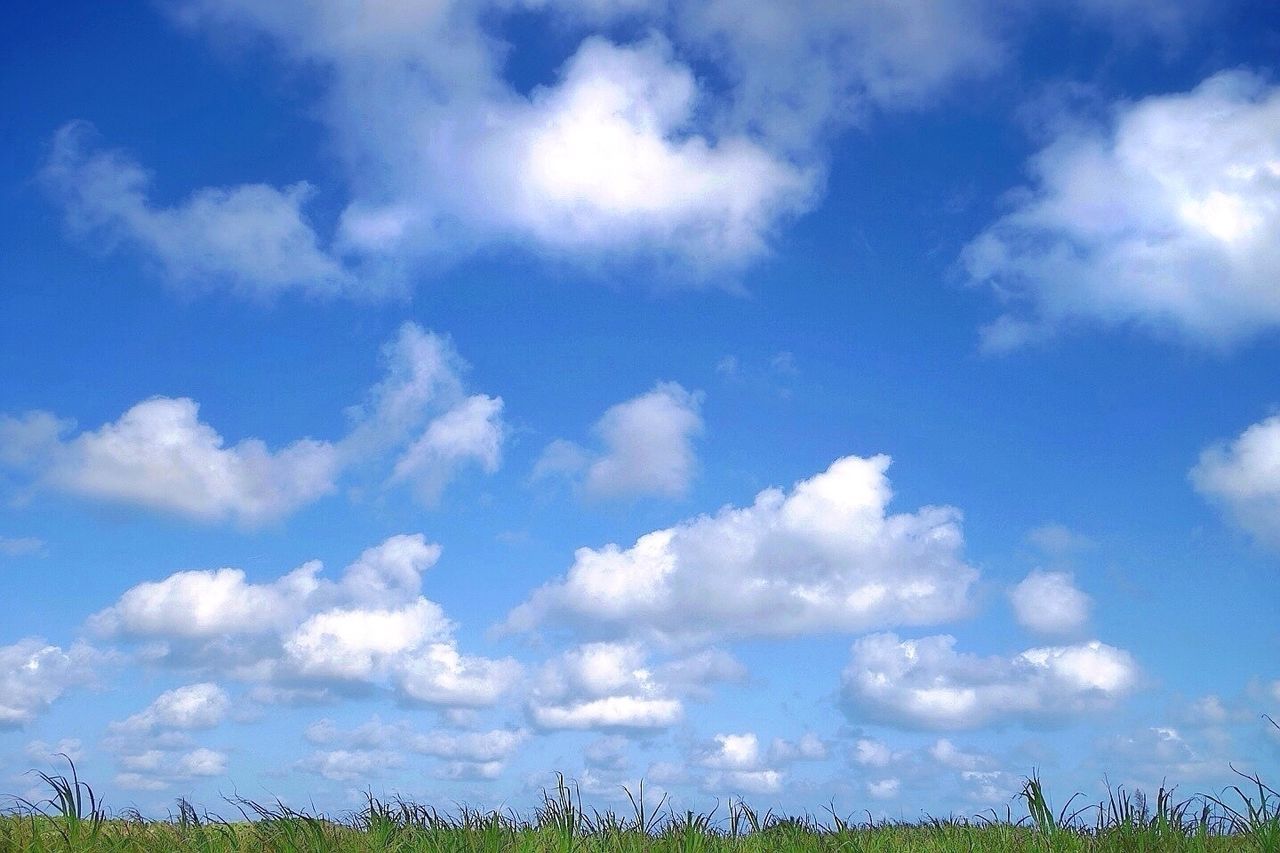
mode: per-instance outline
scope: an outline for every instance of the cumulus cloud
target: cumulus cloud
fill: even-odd
[[[1075,586],[1073,576],[1067,572],[1033,571],[1009,591],[1009,596],[1018,624],[1033,631],[1049,634],[1067,634],[1080,630],[1088,620],[1091,603],[1090,597]]]
[[[74,424],[45,412],[30,412],[18,417],[0,415],[0,465],[29,474],[36,486],[99,501],[130,504],[206,522],[230,520],[248,527],[279,519],[335,491],[342,472],[399,453],[390,482],[412,484],[427,500],[434,500],[465,463],[476,461],[487,473],[497,469],[504,432],[501,398],[463,395],[461,373],[466,368],[447,339],[407,322],[382,352],[387,375],[370,390],[366,404],[349,409],[353,429],[338,443],[304,438],[275,450],[253,437],[230,446],[214,427],[200,420],[198,403],[188,398],[156,397],[134,405],[115,421],[70,437]]]
[[[94,683],[99,669],[107,660],[106,656],[87,645],[78,643],[66,649],[46,643],[43,639],[32,637],[0,648],[0,729],[21,727],[31,722],[69,690]]]
[[[241,569],[181,571],[158,581],[147,581],[126,591],[116,603],[90,618],[89,626],[103,635],[160,644],[151,653],[157,659],[226,675],[261,687],[254,695],[264,700],[286,699],[302,689],[314,698],[324,698],[323,689],[385,686],[394,689],[403,700],[448,707],[480,707],[492,704],[520,678],[520,666],[511,659],[496,660],[462,655],[453,637],[455,627],[439,605],[421,596],[421,576],[440,557],[440,548],[419,534],[394,536],[361,554],[335,582],[321,577],[322,565],[316,560],[266,584],[249,582]]]
[[[1013,199],[1012,209],[967,246],[962,259],[973,281],[990,285],[1015,307],[984,332],[987,348],[1007,350],[1067,322],[1133,323],[1213,347],[1231,344],[1280,325],[1280,292],[1273,284],[1280,253],[1280,140],[1273,130],[1280,119],[1280,89],[1247,71],[1228,71],[1211,76],[1190,92],[1155,96],[1117,106],[1106,126],[1067,129],[1029,162],[1035,183]]]
[[[582,475],[584,488],[589,495],[606,498],[649,494],[677,498],[688,491],[696,471],[696,458],[693,441],[704,430],[700,412],[701,394],[687,391],[677,383],[663,381],[646,393],[609,408],[593,428],[606,449],[596,455],[568,441],[557,440],[550,443],[534,466],[534,479],[553,474]]]
[[[282,188],[261,184],[202,188],[172,207],[157,206],[147,197],[152,177],[125,152],[95,149],[93,127],[86,122],[76,121],[63,126],[54,137],[51,154],[42,172],[43,183],[61,202],[72,230],[110,246],[123,245],[141,253],[174,282],[199,285],[225,285],[256,296],[269,296],[289,288],[329,295],[351,284],[351,277],[340,261],[325,251],[302,210],[315,189],[304,181]]]
[[[1272,545],[1280,545],[1280,416],[1273,416],[1249,427],[1232,441],[1215,444],[1205,449],[1190,473],[1191,482],[1199,493],[1221,505],[1238,524],[1263,542]]]
[[[280,517],[333,491],[338,459],[329,444],[304,439],[273,452],[260,440],[249,439],[227,448],[222,436],[198,418],[199,405],[188,398],[154,398],[132,406],[116,421],[66,440],[62,436],[65,424],[32,412],[20,419],[0,415],[0,444],[19,445],[18,433],[31,433],[33,422],[56,426],[41,444],[44,454],[21,459],[25,466],[36,469],[42,486],[88,498],[133,504],[205,520],[231,518],[249,524]]]
[[[684,704],[648,662],[649,653],[640,643],[588,643],[569,650],[542,666],[528,705],[530,720],[541,729],[605,729],[638,730],[667,728],[683,719]]]
[[[230,708],[231,702],[229,695],[219,685],[209,682],[202,682],[165,691],[144,710],[115,725],[120,731],[149,732],[158,729],[191,730],[213,728],[222,722]]]
[[[955,639],[947,634],[905,641],[890,632],[861,637],[852,647],[850,661],[842,676],[845,704],[851,716],[909,728],[938,729],[964,729],[1013,720],[1042,721],[1108,707],[1138,686],[1138,667],[1128,652],[1094,641],[1080,645],[1031,648],[1011,658],[979,656],[955,652]]]
[[[968,610],[968,593],[978,573],[963,561],[959,511],[948,507],[925,507],[914,513],[887,514],[892,494],[886,475],[888,456],[848,457],[836,461],[827,471],[797,483],[789,493],[775,487],[761,492],[750,507],[725,509],[644,535],[628,550],[615,545],[579,549],[567,576],[542,587],[508,616],[507,627],[524,631],[553,619],[627,632],[647,633],[670,639],[701,640],[718,637],[781,636],[828,631],[858,631],[895,624],[922,625],[956,618]]]

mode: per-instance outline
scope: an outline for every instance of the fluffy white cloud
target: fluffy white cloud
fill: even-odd
[[[1066,634],[1080,630],[1088,620],[1091,603],[1090,597],[1075,586],[1073,576],[1067,572],[1033,571],[1009,591],[1009,597],[1019,624],[1034,631],[1049,634]]]
[[[960,81],[991,73],[1009,56],[1008,37],[1035,11],[1065,5],[1130,33],[1160,20],[1172,32],[1184,18],[1144,1],[1046,0],[1017,9],[989,0],[802,0],[786,5],[728,0],[683,4],[637,0],[450,0],[429,4],[318,4],[297,0],[264,4],[242,0],[180,0],[163,7],[180,26],[221,36],[266,36],[281,58],[317,72],[324,88],[317,113],[326,119],[351,197],[330,239],[319,237],[304,215],[309,184],[279,188],[258,184],[200,189],[175,206],[159,207],[147,198],[148,175],[124,155],[88,151],[77,124],[60,135],[45,178],[78,227],[135,246],[176,279],[222,282],[262,295],[293,286],[323,293],[402,287],[424,259],[458,254],[481,245],[516,243],[563,258],[649,254],[707,271],[734,269],[765,252],[776,228],[817,203],[833,133],[879,113],[927,105]],[[581,34],[550,82],[523,92],[506,75],[509,18],[535,9],[556,32]],[[639,41],[620,45],[594,33],[645,33]]]
[[[67,649],[48,644],[40,638],[27,638],[10,645],[0,647],[0,729],[23,726],[31,722],[71,688],[94,683],[100,667],[107,661],[106,657],[87,645],[78,643]]]
[[[915,513],[890,515],[885,512],[892,495],[886,473],[889,457],[847,457],[836,461],[827,471],[796,484],[789,494],[779,489],[763,490],[749,508],[729,508],[642,536],[632,547],[579,548],[567,577],[542,587],[508,616],[508,628],[525,631],[553,617],[672,638],[703,639],[720,636],[781,636],[824,631],[858,631],[896,624],[919,625],[954,619],[967,611],[969,590],[978,573],[963,561],[959,511],[948,507],[924,507]]]
[[[1273,416],[1249,427],[1230,443],[1219,443],[1205,449],[1190,473],[1192,483],[1198,492],[1223,506],[1237,523],[1262,541],[1272,545],[1280,545],[1280,416]]]
[[[985,344],[992,349],[1009,349],[1066,321],[1093,320],[1114,324],[1132,322],[1210,345],[1227,345],[1280,324],[1280,293],[1273,274],[1280,261],[1280,141],[1274,130],[1280,119],[1280,88],[1244,71],[1228,71],[1209,78],[1189,93],[1156,96],[1117,106],[1107,127],[1066,130],[1030,162],[1035,186],[1016,198],[1013,209],[966,247],[963,260],[973,280],[993,285],[1005,298],[1021,305],[985,331]]]
[[[116,603],[89,619],[90,627],[107,636],[152,642],[153,658],[198,668],[257,684],[256,697],[263,701],[285,701],[302,691],[305,699],[324,699],[324,688],[384,685],[396,690],[402,699],[449,707],[480,707],[492,704],[520,678],[521,669],[514,660],[465,656],[456,647],[453,624],[437,604],[420,595],[422,574],[438,560],[441,549],[418,534],[394,536],[362,553],[335,582],[320,577],[321,563],[313,561],[269,583],[249,583],[241,570],[186,571],[130,588]]]
[[[135,504],[204,520],[231,518],[249,525],[278,518],[332,491],[338,463],[333,447],[327,443],[304,439],[272,452],[258,439],[247,439],[227,448],[221,434],[198,419],[199,405],[191,399],[157,397],[134,405],[116,421],[66,440],[55,433],[43,445],[50,453],[26,461],[39,470],[43,485],[87,498]],[[21,422],[0,415],[0,443],[7,444]]]
[[[892,750],[884,742],[868,738],[861,738],[854,745],[851,755],[853,761],[862,766],[881,768],[888,766],[894,757]]]
[[[422,435],[405,452],[395,465],[392,480],[398,482],[407,481],[415,483],[420,493],[427,502],[434,503],[458,468],[470,461],[477,462],[486,473],[493,473],[499,467],[504,431],[501,415],[503,404],[502,399],[476,395],[466,399],[432,421]]]
[[[404,697],[422,703],[453,707],[485,707],[495,704],[501,696],[511,690],[523,675],[523,669],[513,658],[494,659],[462,655],[453,643],[434,643],[402,661],[397,670],[397,684]]]
[[[324,250],[302,210],[314,189],[304,181],[281,189],[263,184],[199,189],[175,207],[156,207],[147,196],[151,178],[139,164],[120,151],[94,151],[92,125],[77,121],[60,128],[53,141],[52,152],[42,174],[43,182],[62,203],[71,229],[111,246],[123,244],[141,252],[173,281],[198,285],[227,285],[256,296],[269,296],[286,289],[300,289],[316,293],[333,293],[353,283],[340,262]]]
[[[487,472],[497,470],[505,428],[501,419],[502,399],[482,395],[464,396],[461,375],[466,366],[447,339],[407,322],[382,352],[386,376],[370,390],[366,403],[348,410],[353,425],[347,436],[336,442],[301,439],[274,451],[257,439],[245,439],[229,447],[215,428],[199,419],[199,405],[192,399],[157,397],[136,404],[115,421],[68,438],[75,425],[45,412],[29,412],[19,418],[0,414],[0,465],[29,473],[37,486],[92,499],[136,505],[205,521],[232,520],[249,527],[277,520],[335,490],[342,472],[398,453],[390,482],[412,484],[427,500],[434,500],[462,466],[473,459]]]
[[[543,666],[529,703],[530,719],[541,729],[652,729],[669,727],[683,718],[683,703],[668,693],[668,686],[658,681],[652,668],[647,665],[647,651],[638,643],[591,643],[569,650]]]
[[[147,732],[158,729],[171,729],[188,730],[213,728],[221,723],[230,708],[231,702],[229,695],[219,685],[209,682],[205,682],[185,686],[166,691],[159,696],[144,710],[115,725],[116,730],[124,731]]]
[[[890,632],[860,638],[852,647],[850,661],[843,674],[843,691],[849,712],[857,717],[910,728],[961,729],[1018,719],[1030,721],[1071,715],[1109,706],[1137,687],[1138,667],[1128,652],[1094,641],[1080,645],[1031,648],[1011,658],[974,656],[955,652],[955,638],[943,635],[903,641]]]
[[[583,486],[588,494],[599,497],[612,497],[650,494],[677,498],[688,491],[696,470],[696,457],[693,441],[704,430],[700,412],[701,394],[689,392],[675,382],[660,382],[651,391],[609,408],[593,428],[606,449],[598,454],[593,454],[571,442],[559,439],[550,443],[534,467],[533,478],[557,474],[583,476]]]
[[[178,757],[174,770],[175,775],[180,778],[209,777],[219,776],[226,773],[227,765],[227,757],[225,753],[205,748],[197,748]]]

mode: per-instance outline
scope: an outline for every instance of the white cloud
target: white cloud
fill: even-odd
[[[782,636],[825,631],[858,631],[896,624],[923,625],[956,618],[967,611],[969,590],[978,573],[963,561],[959,511],[948,507],[925,507],[912,514],[887,515],[886,509],[892,495],[886,475],[888,456],[848,457],[836,461],[827,471],[796,484],[789,494],[779,489],[764,490],[748,508],[726,508],[641,537],[632,547],[579,548],[567,577],[544,586],[508,616],[508,628],[525,631],[553,618],[672,638],[699,639],[732,636]]]
[[[1018,623],[1024,627],[1037,632],[1049,634],[1069,634],[1082,629],[1088,620],[1091,603],[1090,597],[1075,586],[1073,576],[1067,572],[1033,571],[1008,592]]]
[[[379,776],[387,770],[403,766],[404,758],[396,752],[385,750],[333,750],[315,752],[295,764],[297,768],[333,781],[342,782],[358,782]]]
[[[541,729],[653,729],[669,727],[683,719],[683,702],[669,694],[669,686],[658,681],[652,668],[647,665],[648,652],[639,643],[590,643],[566,651],[542,667],[528,706],[530,718]]]
[[[900,790],[901,783],[899,779],[895,778],[887,778],[880,780],[870,781],[866,783],[866,788],[869,795],[873,798],[883,800],[891,799],[897,796]]]
[[[227,757],[225,753],[205,748],[197,748],[178,757],[173,769],[174,774],[179,778],[208,777],[220,776],[226,773],[227,767]]]
[[[843,674],[844,697],[851,715],[907,728],[961,729],[1014,720],[1034,721],[1074,715],[1109,706],[1136,688],[1139,676],[1136,664],[1127,652],[1095,641],[1079,645],[1031,648],[1011,658],[987,657],[956,653],[954,637],[943,635],[906,641],[886,632],[861,638],[852,647],[850,661]]]
[[[458,468],[470,461],[476,462],[487,473],[493,473],[499,467],[504,431],[501,415],[503,404],[501,399],[475,394],[430,422],[424,433],[405,452],[395,465],[392,479],[397,482],[408,481],[416,483],[419,492],[428,503],[434,503]]]
[[[711,774],[702,786],[709,791],[726,790],[736,793],[771,794],[782,791],[785,775],[782,771],[773,769],[760,769],[758,770],[734,770],[722,771]]]
[[[742,734],[717,734],[714,738],[714,745],[703,757],[700,763],[707,767],[731,770],[745,770],[757,768],[761,763],[762,755],[757,736],[750,732]]]
[[[1155,96],[1117,106],[1107,127],[1066,130],[1030,162],[1035,186],[1015,198],[1013,209],[966,247],[963,260],[973,281],[989,283],[1018,307],[994,326],[986,342],[990,348],[1008,348],[1069,321],[1090,320],[1111,324],[1134,323],[1212,346],[1228,345],[1280,325],[1280,292],[1274,285],[1274,271],[1280,263],[1280,143],[1273,129],[1280,120],[1280,89],[1243,70],[1213,75],[1189,93]]]
[[[68,438],[75,425],[45,412],[29,412],[20,417],[0,415],[0,464],[31,474],[37,486],[91,499],[135,505],[207,522],[231,520],[249,527],[280,519],[336,490],[339,476],[353,467],[372,464],[395,452],[399,457],[389,480],[413,485],[427,500],[434,500],[463,465],[474,460],[486,472],[497,470],[504,433],[501,398],[463,395],[461,374],[467,368],[447,339],[407,322],[382,350],[386,376],[370,390],[366,404],[348,409],[353,428],[338,442],[302,439],[275,450],[253,437],[229,446],[216,429],[199,419],[199,404],[188,398],[156,397],[134,405],[115,421]]]
[[[172,729],[189,730],[214,728],[222,722],[231,706],[230,696],[219,685],[209,682],[204,682],[177,688],[163,692],[144,710],[115,725],[117,729],[126,731],[147,732],[157,729]]]
[[[700,412],[701,394],[689,392],[675,382],[660,382],[651,391],[609,408],[593,428],[606,449],[598,454],[593,454],[571,442],[558,439],[549,444],[535,465],[532,476],[536,479],[551,475],[582,475],[584,488],[592,496],[605,498],[648,494],[669,497],[680,497],[687,493],[695,474],[697,461],[693,441],[704,430]]]
[[[1280,546],[1280,416],[1272,416],[1249,427],[1230,443],[1217,443],[1205,449],[1189,475],[1198,492],[1223,506],[1236,522],[1263,542]]]
[[[769,763],[774,764],[780,764],[798,761],[817,761],[825,759],[828,753],[827,745],[823,740],[813,733],[805,733],[797,741],[791,741],[777,737],[771,742],[769,750]]]
[[[64,206],[70,228],[110,246],[123,244],[141,252],[173,281],[198,285],[226,285],[261,298],[293,288],[328,295],[351,285],[351,277],[340,262],[324,250],[302,210],[315,190],[304,181],[281,189],[263,184],[199,189],[175,207],[156,207],[148,197],[151,175],[122,151],[93,151],[93,127],[77,120],[62,127],[53,139],[52,153],[41,174],[45,185]]]
[[[107,636],[160,643],[152,649],[154,659],[212,672],[257,685],[252,695],[263,701],[324,700],[327,688],[383,686],[396,690],[401,699],[447,707],[481,707],[491,705],[518,681],[522,668],[513,660],[465,656],[457,649],[453,624],[437,604],[420,595],[422,574],[438,560],[441,549],[418,534],[394,536],[362,553],[335,582],[321,577],[322,564],[313,561],[269,583],[249,583],[240,569],[186,571],[130,588],[116,603],[90,618],[89,627]]]
[[[990,756],[980,753],[962,750],[949,740],[944,738],[936,741],[928,750],[930,756],[939,764],[949,768],[964,771],[984,771],[990,769],[994,762]]]
[[[888,766],[894,758],[893,752],[888,745],[881,741],[868,738],[861,738],[855,744],[851,754],[853,761],[862,766],[881,768]]]
[[[402,661],[397,670],[397,685],[404,697],[422,703],[452,707],[485,707],[495,704],[501,696],[511,690],[523,675],[523,669],[513,658],[491,659],[482,657],[462,655],[453,643],[434,643]]]
[[[24,726],[32,721],[71,688],[95,683],[99,668],[108,660],[105,656],[85,644],[78,643],[65,650],[33,637],[0,648],[0,729]]]
[[[89,498],[134,504],[205,520],[234,519],[245,524],[255,524],[280,517],[332,491],[338,465],[332,446],[306,438],[273,452],[262,442],[251,438],[226,448],[223,437],[198,418],[199,405],[191,399],[157,397],[134,405],[116,421],[66,440],[53,436],[48,455],[29,461],[41,471],[41,481],[48,487]],[[0,442],[7,443],[16,422],[11,418],[0,418]]]

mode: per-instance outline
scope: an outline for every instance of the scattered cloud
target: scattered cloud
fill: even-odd
[[[661,381],[651,391],[609,408],[593,428],[605,448],[601,453],[593,453],[571,442],[559,438],[548,445],[534,467],[533,479],[551,475],[580,476],[586,493],[593,497],[612,498],[642,495],[681,497],[687,493],[696,472],[696,457],[693,442],[703,431],[700,393],[690,393],[677,383]]]
[[[209,682],[202,682],[165,691],[144,710],[113,726],[118,730],[144,733],[163,728],[168,729],[189,730],[213,728],[222,722],[231,706],[230,696],[219,685]]]
[[[40,178],[63,207],[71,230],[108,248],[125,246],[140,253],[171,281],[200,287],[225,286],[258,297],[267,297],[292,288],[315,294],[333,294],[352,285],[351,276],[339,260],[325,251],[302,210],[315,191],[306,181],[282,188],[261,184],[201,188],[174,207],[158,207],[149,199],[150,174],[123,151],[97,149],[93,125],[77,120],[62,127],[53,138],[52,151]]]
[[[453,639],[454,625],[439,606],[420,595],[422,574],[438,560],[441,549],[419,534],[394,536],[362,553],[335,583],[319,576],[323,566],[314,560],[270,583],[250,583],[239,569],[184,571],[130,588],[116,603],[89,619],[90,627],[104,636],[152,642],[154,659],[221,674],[265,688],[253,694],[264,700],[289,697],[296,691],[390,686],[403,700],[447,707],[479,707],[491,705],[518,680],[521,669],[514,660],[463,656]]]
[[[504,433],[501,398],[463,395],[461,374],[465,367],[447,339],[407,322],[383,351],[386,377],[371,389],[366,404],[349,409],[353,425],[349,434],[338,443],[304,438],[273,451],[260,439],[249,438],[229,446],[223,436],[199,418],[199,404],[188,398],[155,397],[132,406],[118,420],[70,437],[74,423],[37,410],[17,417],[0,414],[0,464],[27,473],[38,487],[94,500],[139,506],[205,522],[232,521],[251,527],[278,520],[336,490],[339,476],[347,469],[399,453],[390,482],[411,484],[430,503],[465,463],[475,461],[487,472],[497,470]]]
[[[74,688],[93,684],[108,656],[83,643],[77,643],[66,649],[46,643],[43,639],[31,637],[0,648],[0,729],[21,727],[31,722],[63,695]]]
[[[1272,130],[1280,118],[1280,89],[1254,74],[1240,70],[1217,73],[1189,92],[1154,96],[1116,106],[1108,123],[1100,128],[1071,125],[1029,162],[1034,186],[1012,197],[1012,209],[975,239],[964,251],[963,262],[974,282],[991,285],[1013,308],[984,332],[984,346],[992,350],[1010,349],[1068,322],[1095,321],[1111,325],[1134,324],[1215,348],[1230,345],[1280,325],[1280,298],[1272,282],[1280,256],[1280,142]]]
[[[1263,543],[1280,546],[1280,416],[1272,416],[1249,427],[1231,442],[1220,442],[1205,449],[1190,473],[1191,481],[1198,492],[1224,507],[1233,520]]]
[[[943,635],[905,641],[888,632],[860,638],[852,647],[850,662],[842,675],[845,704],[851,716],[906,728],[939,729],[964,729],[1016,720],[1027,721],[1048,720],[1108,707],[1138,686],[1138,667],[1128,652],[1095,641],[1078,645],[1029,649],[1011,658],[985,657],[955,652],[955,638]]]
[[[829,631],[861,631],[880,626],[928,624],[957,618],[969,610],[968,593],[978,573],[963,561],[959,511],[948,507],[924,507],[915,513],[890,515],[885,512],[892,495],[886,473],[889,457],[847,457],[836,461],[827,471],[796,484],[790,493],[774,488],[762,491],[750,507],[723,509],[641,537],[632,547],[579,548],[567,576],[542,587],[508,616],[507,627],[526,631],[553,619],[672,639],[707,640],[721,637],[782,636]]]
[[[1075,586],[1073,575],[1067,572],[1033,571],[1009,591],[1009,596],[1018,624],[1035,632],[1047,634],[1070,634],[1083,628],[1088,621],[1091,604],[1091,598]]]

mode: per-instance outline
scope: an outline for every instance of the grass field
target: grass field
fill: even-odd
[[[1280,794],[1256,777],[1241,774],[1241,782],[1222,793],[1178,800],[1162,789],[1152,802],[1141,794],[1118,790],[1105,801],[1083,806],[1077,796],[1056,812],[1051,810],[1038,777],[1027,778],[1017,799],[1020,819],[1010,806],[1006,814],[927,820],[916,823],[857,821],[827,811],[824,816],[781,817],[732,801],[722,814],[677,813],[645,802],[642,789],[631,796],[632,812],[624,815],[585,809],[575,786],[562,780],[531,816],[461,809],[450,813],[403,801],[381,802],[371,797],[363,810],[341,818],[298,812],[278,803],[269,807],[243,799],[227,800],[236,817],[232,820],[201,812],[182,800],[169,820],[147,820],[128,812],[110,816],[71,766],[68,776],[41,774],[52,795],[38,804],[19,799],[0,819],[0,851],[16,853],[43,851],[246,851],[440,851],[526,851],[532,853],[627,851],[915,851],[938,853],[957,851],[1280,851]]]

